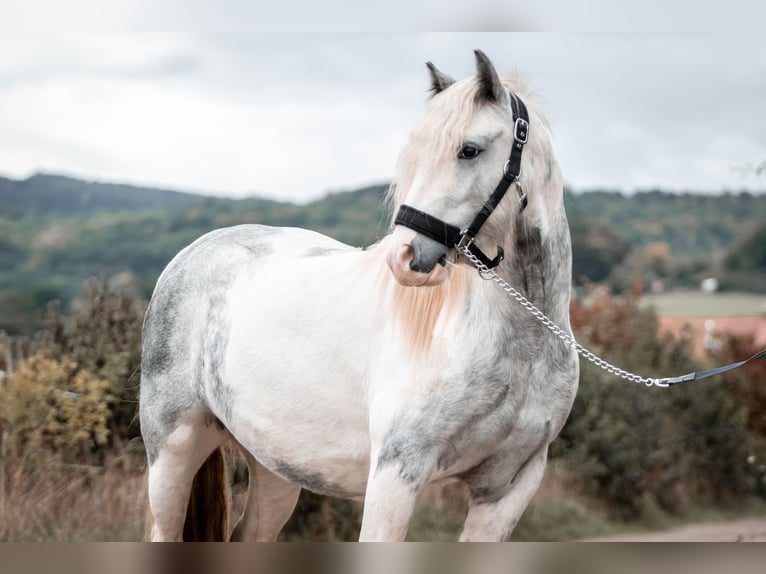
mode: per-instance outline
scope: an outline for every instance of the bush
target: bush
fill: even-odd
[[[743,368],[728,373],[723,377],[734,401],[741,407],[746,427],[751,437],[748,463],[752,473],[753,488],[756,494],[766,497],[766,384],[766,362],[761,361],[750,364]],[[753,336],[726,335],[722,340],[721,348],[715,353],[713,359],[716,364],[729,364],[749,358],[761,350],[756,344]]]
[[[43,459],[53,458],[65,462],[88,459],[97,448],[106,444],[109,434],[110,404],[112,400],[109,382],[99,378],[86,370],[78,370],[78,366],[70,359],[57,360],[43,353],[34,355],[0,387],[0,427],[5,435],[10,456],[17,459],[24,459],[33,464]]]
[[[696,504],[727,503],[742,497],[752,488],[752,472],[747,463],[751,442],[743,410],[732,395],[730,386],[714,381],[695,382],[667,389],[648,388],[618,379],[583,360],[578,395],[568,422],[552,449],[552,457],[563,459],[580,480],[585,491],[608,503],[615,518],[628,519],[640,518],[644,511],[656,505],[667,511],[681,513]],[[613,300],[604,295],[587,304],[576,300],[572,306],[572,322],[579,339],[588,347],[623,368],[647,376],[672,376],[698,370],[699,366],[691,357],[688,341],[657,336],[657,319],[652,311],[639,309],[632,299]]]
[[[49,306],[44,329],[37,334],[35,347],[61,360],[71,359],[77,366],[108,382],[111,396],[115,399],[110,403],[112,440],[126,440],[139,436],[139,429],[135,421],[139,381],[138,372],[141,354],[141,330],[146,304],[137,296],[133,278],[126,274],[115,276],[110,280],[89,279],[73,305],[72,317],[64,317],[56,304]]]

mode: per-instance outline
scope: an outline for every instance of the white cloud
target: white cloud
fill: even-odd
[[[437,34],[433,35],[211,34],[132,34],[116,36],[0,36],[0,172],[20,177],[37,170],[58,171],[109,180],[137,182],[232,195],[255,192],[281,198],[306,199],[330,190],[390,179],[399,151],[426,98],[427,78],[423,62],[431,60],[456,78],[473,73],[473,48],[482,47],[506,72],[518,68],[544,96],[565,178],[574,186],[693,188],[714,190],[744,185],[763,186],[762,180],[744,179],[730,166],[761,162],[766,158],[766,124],[762,104],[766,99],[766,54],[761,36],[673,35]]]

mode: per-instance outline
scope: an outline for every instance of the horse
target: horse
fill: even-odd
[[[292,512],[302,488],[324,495],[363,501],[360,541],[404,541],[417,496],[427,484],[462,481],[470,498],[460,541],[506,541],[544,477],[548,448],[568,417],[578,386],[577,354],[473,268],[471,253],[499,252],[486,262],[570,335],[571,246],[560,171],[552,150],[551,131],[526,83],[516,76],[501,78],[486,54],[475,51],[477,75],[457,82],[428,62],[431,95],[401,154],[389,196],[395,215],[389,234],[367,249],[357,249],[310,230],[249,224],[211,231],[180,251],[161,273],[147,309],[143,330],[139,416],[148,462],[148,533],[150,540],[275,540]],[[243,454],[250,475],[245,509],[236,526],[229,527],[223,447],[232,444]],[[484,214],[480,232],[469,236],[464,232],[477,211]],[[501,177],[515,193],[490,194]],[[458,239],[442,237],[453,227],[464,233]]]

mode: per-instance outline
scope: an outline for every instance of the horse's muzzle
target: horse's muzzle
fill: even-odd
[[[414,233],[409,230],[403,230],[394,234],[395,239],[387,257],[387,263],[397,281],[401,284],[407,286],[431,286],[440,284],[447,278],[449,271],[445,266],[445,259],[449,248],[421,235]]]

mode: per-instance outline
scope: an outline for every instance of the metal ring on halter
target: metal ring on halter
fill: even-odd
[[[482,279],[487,281],[492,280],[496,277],[496,273],[491,269],[477,269],[477,272]]]
[[[460,239],[455,246],[458,251],[463,251],[461,250],[468,249],[473,243],[475,238],[468,234],[468,229],[464,229],[460,235]]]
[[[523,188],[521,181],[517,178],[515,182],[518,192],[520,201],[522,201],[522,203],[525,199],[526,201],[527,195]]]
[[[493,269],[488,268],[480,262],[476,256],[471,253],[469,247],[456,247],[456,253],[464,255],[474,266],[479,276],[485,280],[493,280],[498,276]]]
[[[509,175],[513,176],[514,180],[514,181],[518,182],[521,178],[522,173],[519,165],[519,172],[516,176],[510,172],[510,168],[511,160],[510,158],[504,163],[503,170],[503,174],[505,175]]]

